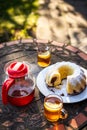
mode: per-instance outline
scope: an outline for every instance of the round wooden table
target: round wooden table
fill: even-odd
[[[3,105],[1,97],[2,86],[3,82],[5,79],[5,75],[4,68],[5,64],[11,61],[17,60],[18,61],[28,61],[32,66],[32,73],[35,75],[36,79],[38,74],[41,70],[45,69],[40,67],[37,64],[37,44],[38,42],[42,44],[49,44],[51,48],[52,51],[51,64],[57,63],[55,62],[68,61],[73,62],[87,69],[87,54],[84,53],[79,50],[79,49],[72,46],[61,43],[59,43],[55,41],[50,41],[40,40],[24,39],[22,40],[9,42],[0,44],[0,130],[46,130],[66,130],[70,129],[71,130],[84,129],[82,128],[87,129],[87,99],[86,99],[83,101],[75,103],[69,103],[64,104],[64,108],[68,111],[68,115],[67,119],[62,120],[60,119],[58,123],[58,125],[53,124],[45,119],[43,112],[43,105],[44,95],[40,93],[39,89],[38,89],[36,85],[35,90],[35,97],[33,101],[29,104],[28,105],[23,107],[19,107],[13,106],[9,104],[5,106]]]

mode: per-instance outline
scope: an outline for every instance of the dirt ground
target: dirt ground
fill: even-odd
[[[39,0],[40,4],[39,12],[40,16],[38,20],[36,33],[36,37],[40,39],[54,40],[60,42],[67,43],[65,44],[70,44],[80,49],[86,53],[87,53],[87,0]]]

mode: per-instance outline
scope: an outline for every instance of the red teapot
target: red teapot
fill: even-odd
[[[35,79],[31,72],[29,72],[30,68],[30,64],[27,64],[27,62],[19,62],[16,61],[6,64],[5,68],[5,72],[7,76],[7,77],[2,86],[2,101],[4,105],[8,104],[9,103],[16,106],[23,106],[28,104],[32,101],[34,97],[35,87]]]

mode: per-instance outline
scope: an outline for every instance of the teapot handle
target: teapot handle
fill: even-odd
[[[11,78],[8,78],[4,83],[2,86],[2,101],[4,105],[7,105],[8,103],[8,91],[11,86],[12,86],[13,83],[14,85],[15,80]]]

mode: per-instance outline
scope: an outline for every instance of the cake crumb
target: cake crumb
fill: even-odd
[[[61,96],[64,96],[64,93],[62,93]]]

